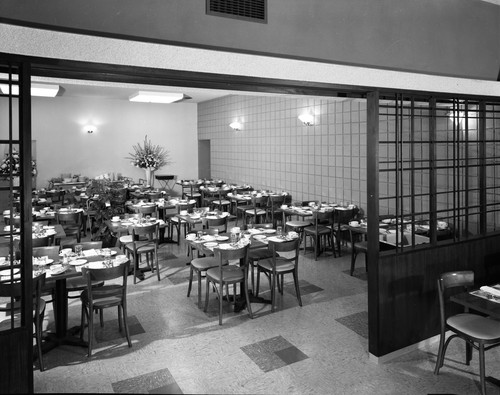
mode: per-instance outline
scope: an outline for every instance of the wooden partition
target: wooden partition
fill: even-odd
[[[500,281],[500,233],[482,238],[472,239],[458,243],[451,243],[400,254],[380,252],[378,265],[372,265],[371,269],[378,266],[378,273],[374,273],[378,279],[378,328],[369,328],[382,335],[375,339],[370,338],[370,349],[378,350],[378,356],[382,356],[429,338],[439,333],[439,312],[437,290],[437,279],[440,274],[447,271],[462,270],[474,270],[476,286],[493,283]],[[370,325],[377,324],[374,320]]]

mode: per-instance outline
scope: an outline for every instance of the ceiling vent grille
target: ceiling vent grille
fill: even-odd
[[[212,15],[246,20],[263,23],[267,23],[267,0],[206,0],[207,8],[207,14]]]

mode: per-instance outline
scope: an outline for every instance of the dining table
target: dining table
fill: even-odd
[[[55,240],[61,239],[67,236],[61,224],[48,225],[42,225],[39,230],[35,222],[32,230],[33,238],[37,238],[42,237],[49,236],[52,241],[53,245]],[[5,225],[4,227],[0,227],[0,256],[5,256],[4,251],[7,251],[9,248],[11,234]],[[12,237],[12,241],[17,242],[20,238],[20,229],[15,227]]]
[[[300,236],[295,232],[290,232],[284,235],[277,235],[277,230],[270,228],[262,228],[257,226],[253,228],[236,233],[235,239],[238,241],[231,240],[231,234],[220,234],[217,236],[211,235],[204,232],[191,233],[186,236],[186,242],[189,246],[198,251],[199,255],[213,255],[215,248],[231,249],[239,248],[246,243],[250,243],[249,250],[267,248],[270,240],[277,242],[283,242]],[[240,283],[240,295],[235,303],[234,312],[242,311],[246,306],[246,300],[243,294],[244,285]],[[253,295],[252,291],[249,289],[249,298],[251,303],[271,304],[271,300]]]
[[[75,336],[81,330],[79,325],[72,328],[68,328],[68,302],[66,286],[66,279],[82,276],[82,267],[104,268],[104,259],[105,249],[93,249],[82,252],[82,256],[78,257],[74,254],[66,258],[61,252],[58,260],[54,261],[50,259],[42,261],[38,258],[34,258],[33,265],[33,271],[44,271],[46,274],[45,284],[50,287],[51,282],[55,287],[55,292],[53,301],[55,322],[55,332],[49,332],[44,336],[42,350],[46,352],[61,345],[72,345],[76,346],[87,347],[87,342],[80,340],[79,336]],[[112,248],[111,251],[112,258],[111,263],[115,265],[128,261],[128,258],[124,255],[120,255],[119,248]]]

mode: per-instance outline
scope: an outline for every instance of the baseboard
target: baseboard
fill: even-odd
[[[389,362],[394,359],[414,351],[427,348],[432,345],[439,342],[440,335],[436,335],[436,336],[429,338],[414,344],[385,355],[381,356],[382,357],[377,357],[370,353],[369,356],[369,361],[373,362],[377,364],[381,364]],[[437,347],[436,349],[436,355],[437,353]]]

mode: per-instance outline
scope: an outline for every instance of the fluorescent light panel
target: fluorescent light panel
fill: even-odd
[[[59,90],[59,85],[50,85],[46,84],[32,83],[31,86],[31,96],[48,97],[55,97]],[[9,84],[0,84],[0,89],[3,94],[10,94]],[[12,89],[13,95],[19,95],[19,85],[12,85]]]
[[[138,92],[130,96],[128,100],[135,102],[163,103],[173,103],[182,100],[184,97],[184,93],[153,92],[151,91],[138,91]]]

